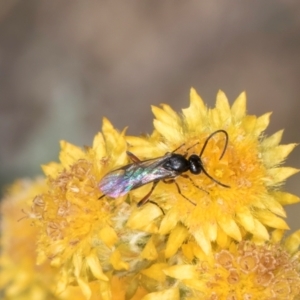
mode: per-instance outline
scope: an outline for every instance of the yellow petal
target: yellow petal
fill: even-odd
[[[63,293],[66,290],[68,283],[69,276],[67,270],[63,268],[64,269],[61,269],[60,275],[57,281],[56,289],[56,293],[59,294]]]
[[[277,132],[269,137],[265,138],[261,143],[261,146],[264,148],[271,148],[277,146],[280,142],[282,138],[283,132],[283,130],[281,130]]]
[[[78,278],[79,278],[82,267],[83,259],[82,261],[82,256],[77,253],[76,252],[73,256],[73,261],[74,271],[74,275]]]
[[[142,231],[149,233],[156,234],[158,231],[158,226],[153,222],[150,223],[141,228]]]
[[[229,217],[228,218],[224,217],[224,218],[218,220],[218,223],[219,225],[225,233],[234,239],[238,241],[242,240],[241,239],[241,233],[239,228],[234,220]]]
[[[264,241],[269,239],[269,234],[266,228],[259,220],[255,219],[254,218],[255,229],[251,233],[257,238]]]
[[[232,106],[231,111],[232,117],[237,121],[241,120],[245,115],[246,113],[246,93],[244,92],[242,92],[235,101]]]
[[[196,130],[194,129],[198,127],[201,127],[203,118],[204,119],[206,119],[207,109],[203,101],[196,91],[192,88],[190,91],[190,105],[187,109],[182,109],[183,114],[185,118],[185,124],[186,122],[188,128],[192,130]]]
[[[217,234],[218,226],[216,222],[212,222],[202,227],[205,229],[203,229],[206,234],[206,235],[209,239],[209,240],[213,242],[216,241],[217,237]]]
[[[143,297],[141,300],[179,300],[180,298],[180,296],[178,288],[172,288],[158,292],[150,293]]]
[[[286,213],[282,206],[277,200],[276,198],[272,197],[272,192],[271,195],[266,197],[263,200],[263,204],[264,202],[265,207],[275,214],[282,217],[286,217]]]
[[[231,123],[231,112],[227,97],[223,91],[219,91],[217,95],[216,106],[217,111],[218,111],[220,123],[224,125],[222,126],[226,126],[230,121]]]
[[[266,210],[262,211],[258,211],[255,213],[257,218],[261,223],[273,228],[288,230],[289,228],[285,221],[281,218],[276,216],[272,213]]]
[[[142,270],[141,273],[155,280],[160,282],[164,282],[166,280],[166,276],[163,270],[168,267],[168,264],[166,263],[158,263],[151,265],[149,268],[145,269]]]
[[[99,235],[102,241],[109,247],[110,247],[114,246],[118,239],[118,237],[115,231],[112,227],[108,226],[105,226],[100,230]]]
[[[191,87],[190,92],[190,107],[191,113],[196,111],[198,112],[202,112],[204,116],[205,115],[207,111],[207,108],[204,103],[202,99],[193,87],[192,89]],[[184,110],[187,111],[187,109]]]
[[[61,141],[60,143],[61,149],[59,156],[60,161],[64,168],[68,168],[76,161],[84,157],[85,155],[81,148],[80,148],[65,141]]]
[[[289,144],[287,145],[280,145],[268,150],[264,152],[263,150],[262,155],[262,157],[265,165],[270,168],[271,167],[276,166],[286,159],[286,158],[297,145],[298,144]]]
[[[212,252],[206,253],[202,250],[202,249],[198,244],[196,241],[192,241],[190,242],[189,242],[193,252],[194,256],[197,257],[201,262],[201,260],[205,260],[207,261],[209,257],[210,257]]]
[[[156,120],[160,121],[165,124],[168,125],[169,125],[177,129],[177,131],[180,127],[180,120],[177,115],[169,106],[165,105],[164,104],[164,109],[161,109],[155,106],[152,106],[152,111],[156,118]]]
[[[164,269],[164,273],[169,276],[178,279],[194,279],[198,277],[198,271],[196,266],[194,265],[175,265],[168,268]]]
[[[182,128],[178,128],[168,124],[166,124],[158,120],[154,119],[153,123],[155,128],[163,137],[167,137],[173,141],[174,143],[175,144],[182,143],[183,137],[183,135]]]
[[[149,145],[147,146],[141,145],[143,146],[134,146],[130,147],[130,152],[131,152],[136,156],[141,159],[143,159],[144,156],[145,158],[145,154],[149,157],[154,158],[159,157],[164,155],[167,151],[163,151],[163,153],[159,147],[153,147],[153,145]]]
[[[197,291],[202,291],[207,289],[207,283],[205,281],[197,279],[184,279],[183,282],[186,286],[192,289],[199,290]],[[198,298],[191,298],[197,300],[200,298],[196,297]]]
[[[218,128],[222,126],[223,126],[222,121],[220,117],[219,112],[217,109],[211,109],[213,110],[209,110],[208,113],[209,118],[211,121],[211,125],[216,128]]]
[[[108,277],[103,273],[101,265],[98,258],[95,254],[90,254],[92,255],[89,255],[85,258],[86,262],[90,269],[93,275],[98,279],[105,280],[103,281],[108,281]]]
[[[112,153],[114,154],[113,159],[115,162],[115,166],[122,165],[127,160],[126,153],[127,145],[124,137],[124,133],[119,133],[112,125],[108,119],[104,118],[103,117],[102,130],[103,134],[106,145],[106,149],[108,153]]]
[[[176,225],[178,221],[179,218],[178,213],[178,212],[179,211],[170,209],[165,216],[162,221],[159,230],[159,234],[164,235],[168,234]]]
[[[89,282],[87,282],[81,278],[77,278],[77,282],[85,298],[85,299],[89,300],[91,298],[92,292],[90,287],[88,283]]]
[[[299,250],[300,240],[300,229],[292,234],[286,239],[284,243],[284,247],[292,254],[298,251]]]
[[[99,281],[100,298],[102,300],[110,300],[112,299],[111,286],[110,282],[106,281]]]
[[[132,299],[133,297],[136,293],[139,287],[139,279],[136,277],[134,278],[127,284],[126,289],[125,299]]]
[[[128,270],[129,268],[129,264],[123,261],[122,260],[121,253],[117,250],[115,250],[112,254],[110,258],[110,262],[115,270]]]
[[[242,118],[242,126],[244,129],[246,134],[252,134],[255,128],[257,119],[256,116],[247,115],[243,120]]]
[[[254,219],[252,214],[250,210],[246,207],[241,207],[237,212],[237,216],[236,216],[239,223],[240,224],[248,231],[251,232],[253,231],[255,227],[254,223]]]
[[[166,246],[165,253],[166,258],[168,258],[174,255],[182,244],[188,235],[188,230],[182,225],[178,224],[171,232]]]
[[[152,146],[152,142],[145,138],[138,137],[132,136],[126,136],[126,140],[129,145],[133,147],[135,146],[146,147],[150,147]]]
[[[220,226],[218,226],[217,239],[216,241],[218,245],[222,248],[224,248],[228,245],[229,241],[228,235],[224,232]]]
[[[182,251],[184,255],[188,258],[188,260],[192,261],[194,257],[193,248],[190,242],[189,243],[183,244],[182,247]]]
[[[270,117],[271,113],[267,113],[257,118],[255,128],[253,132],[254,135],[259,136],[268,126],[270,121]]]
[[[43,171],[45,175],[53,178],[58,177],[56,176],[61,172],[63,168],[62,168],[61,164],[54,162],[52,162],[41,166]]]
[[[271,241],[273,244],[278,243],[280,243],[283,237],[285,232],[287,231],[285,230],[279,229],[275,229],[271,234]]]
[[[128,220],[126,225],[132,229],[141,229],[147,226],[152,223],[153,219],[154,220],[161,215],[162,215],[162,212],[160,208],[155,205],[145,205],[140,208],[135,210],[131,215]]]
[[[277,183],[279,183],[285,180],[289,177],[299,172],[299,170],[291,167],[281,167],[279,168],[275,168],[268,170],[268,174],[271,176],[272,180],[271,185],[273,185]]]
[[[196,228],[198,229],[193,232],[193,235],[197,243],[201,248],[203,251],[203,252],[207,254],[211,252],[211,243],[207,237],[205,235],[202,228]]]
[[[94,137],[93,144],[93,149],[95,150],[97,159],[101,159],[101,158],[106,156],[106,151],[105,144],[103,136],[101,132],[100,132]]]
[[[104,137],[105,141],[108,145],[107,146],[109,147],[117,144],[116,141],[119,137],[120,135],[118,131],[114,128],[112,124],[108,119],[104,117],[102,121],[102,130]]]
[[[141,254],[141,257],[146,259],[149,260],[155,260],[158,256],[158,254],[155,245],[153,241],[153,237],[151,237],[144,248]]]
[[[167,104],[161,104],[163,110],[170,116],[174,119],[177,119],[180,123],[180,119],[177,113]]]
[[[298,203],[300,202],[300,198],[295,195],[289,193],[277,191],[271,193],[278,202],[282,205],[288,205]]]

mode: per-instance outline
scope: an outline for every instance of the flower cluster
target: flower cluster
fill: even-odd
[[[282,190],[284,181],[299,170],[281,165],[297,144],[280,145],[282,130],[266,138],[264,132],[269,123],[269,113],[259,117],[246,115],[246,97],[243,92],[231,107],[224,93],[218,92],[215,109],[207,108],[197,93],[192,88],[190,106],[179,115],[168,105],[151,108],[155,116],[153,133],[147,136],[127,136],[125,131],[118,132],[107,119],[103,120],[102,132],[95,136],[92,146],[83,149],[62,141],[58,164],[53,162],[43,166],[44,177],[38,181],[21,181],[12,186],[2,203],[3,233],[1,263],[2,267],[0,285],[7,299],[25,299],[30,295],[40,295],[40,299],[76,299],[188,300],[205,299],[211,300],[232,299],[300,299],[299,230],[287,238],[283,235],[289,228],[285,220],[286,214],[283,206],[299,202],[299,198]],[[183,163],[184,167],[176,165],[176,159]],[[25,214],[22,219],[21,208]]]

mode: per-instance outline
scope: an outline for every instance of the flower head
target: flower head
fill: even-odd
[[[39,228],[38,247],[38,263],[50,259],[52,266],[59,267],[60,273],[58,292],[63,291],[69,284],[78,284],[87,298],[91,296],[91,289],[88,283],[94,280],[98,280],[100,286],[106,286],[109,279],[108,271],[115,269],[120,270],[128,270],[128,263],[122,261],[119,250],[116,246],[119,239],[117,229],[122,230],[123,217],[117,217],[114,212],[119,203],[122,207],[125,215],[129,205],[122,205],[122,199],[110,201],[105,198],[100,200],[101,193],[97,186],[99,179],[113,167],[124,164],[128,161],[125,153],[126,145],[124,133],[118,133],[105,118],[103,124],[103,132],[95,136],[93,146],[84,150],[66,142],[61,142],[60,163],[51,163],[43,167],[47,180],[47,191],[39,196],[39,213],[43,216],[35,221],[35,225]]]
[[[230,108],[224,93],[219,92],[215,109],[208,109],[193,89],[190,106],[180,116],[165,104],[161,109],[153,106],[155,131],[149,137],[125,137],[125,131],[120,133],[104,118],[102,132],[96,135],[92,147],[80,148],[65,142],[61,142],[60,162],[42,166],[47,179],[43,181],[43,189],[33,197],[31,209],[26,211],[35,227],[37,239],[38,265],[48,261],[57,271],[55,294],[61,296],[80,290],[86,299],[158,299],[291,299],[299,293],[299,232],[282,242],[282,237],[288,226],[284,220],[285,214],[283,205],[298,202],[299,198],[280,190],[284,180],[298,171],[281,165],[296,144],[280,145],[282,131],[269,137],[265,137],[264,132],[269,122],[269,114],[258,117],[246,115],[246,96],[242,93]]]
[[[32,225],[32,220],[37,220],[43,218],[44,204],[42,200],[42,195],[46,193],[48,188],[45,178],[39,178],[35,180],[24,179],[17,181],[6,190],[5,196],[1,201],[1,243],[0,266],[0,285],[1,295],[7,300],[47,299],[58,300],[85,300],[86,298],[79,286],[69,286],[62,292],[57,290],[58,274],[59,270],[50,266],[50,261],[46,261],[42,264],[37,265],[36,260],[37,260],[36,245],[38,234],[38,228]],[[105,284],[109,285],[107,289],[111,289],[113,299],[125,299],[125,294],[127,281],[116,276],[111,276],[109,284],[106,281],[101,288],[105,291]],[[101,285],[95,281],[88,284],[92,295],[91,300],[99,299]],[[137,300],[146,292],[139,288],[136,292],[136,298],[131,298]]]
[[[299,253],[291,254],[285,249],[283,245],[266,243],[261,245],[256,245],[255,243],[242,241],[241,243],[232,243],[228,249],[215,251],[213,255],[200,257],[196,264],[178,264],[162,269],[162,272],[169,277],[177,280],[177,285],[183,295],[182,299],[207,299],[211,300],[218,299],[250,299],[273,299],[281,300],[293,299],[300,294],[300,274],[299,276],[300,266]]]
[[[46,192],[46,184],[44,178],[33,180],[19,180],[9,187],[6,192],[4,197],[1,201],[1,244],[0,267],[0,288],[3,292],[5,299],[50,299],[64,299],[59,297],[55,298],[55,271],[46,263],[36,267],[36,244],[37,228],[33,227],[26,219],[27,215],[37,219],[41,216],[34,212],[35,208],[40,203],[36,202],[32,205],[32,199],[37,195]]]
[[[157,157],[163,159],[166,152],[174,152],[184,155],[187,159],[193,154],[199,156],[202,164],[201,169],[201,174],[192,174],[188,172],[179,175],[170,182],[168,177],[165,181],[161,180],[151,195],[151,200],[157,203],[165,212],[160,223],[158,233],[163,234],[169,234],[172,239],[172,232],[183,223],[186,230],[178,243],[178,237],[168,242],[171,246],[167,256],[174,254],[190,234],[207,254],[211,251],[211,244],[215,242],[222,247],[227,246],[231,240],[241,241],[243,237],[250,235],[253,240],[264,241],[269,240],[269,229],[287,230],[288,226],[282,218],[286,216],[282,205],[299,201],[298,197],[280,191],[280,187],[286,178],[296,173],[297,169],[280,166],[296,144],[279,145],[282,134],[282,130],[269,137],[264,137],[264,131],[268,125],[270,113],[259,117],[246,115],[246,97],[243,92],[230,108],[224,92],[218,92],[216,105],[215,109],[208,109],[196,92],[192,88],[190,108],[183,109],[182,116],[173,111],[168,105],[162,105],[162,108],[153,107],[155,132],[149,137],[127,137],[128,142],[131,146],[130,150],[142,160]],[[136,211],[129,222],[129,226],[136,229],[142,228],[145,224],[141,213]],[[132,193],[133,197],[139,199],[149,191],[149,186]]]

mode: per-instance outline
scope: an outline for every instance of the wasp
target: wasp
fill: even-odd
[[[101,179],[98,186],[103,194],[100,198],[107,196],[115,198],[125,195],[130,191],[138,188],[152,182],[152,186],[149,192],[137,203],[138,208],[148,202],[155,203],[148,199],[157,185],[161,180],[165,183],[175,183],[178,193],[194,205],[196,204],[182,194],[179,186],[175,179],[176,177],[181,176],[190,180],[193,184],[193,185],[202,190],[202,188],[197,186],[187,174],[183,174],[190,170],[190,174],[198,175],[202,172],[213,181],[222,187],[229,188],[230,186],[224,184],[212,177],[205,169],[201,158],[206,147],[210,139],[216,134],[221,133],[225,135],[225,144],[219,160],[224,156],[228,143],[228,133],[224,130],[217,130],[208,136],[202,147],[201,151],[199,155],[193,154],[188,157],[188,150],[197,145],[197,143],[187,149],[185,154],[174,153],[186,144],[183,144],[171,152],[167,153],[163,156],[151,159],[141,160],[132,153],[128,151],[126,152],[132,163],[126,165],[110,172]]]

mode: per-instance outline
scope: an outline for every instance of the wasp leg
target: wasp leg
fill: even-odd
[[[183,194],[182,193],[180,188],[177,182],[173,179],[169,180],[171,181],[163,180],[163,182],[167,184],[171,184],[174,183],[176,185],[178,193],[184,198],[188,201],[195,206],[196,204],[193,202]]]
[[[138,163],[142,161],[136,156],[132,153],[128,151],[126,151],[126,153],[130,159],[133,163]]]
[[[159,207],[164,215],[165,215],[165,214],[162,208],[155,202],[151,200],[149,200],[149,198],[157,184],[158,184],[159,181],[155,181],[152,186],[151,190],[137,203],[137,206],[140,207],[148,202],[153,204]]]
[[[150,200],[149,199],[149,198],[157,184],[158,184],[159,181],[154,181],[151,189],[137,204],[138,208],[139,207],[143,205]]]
[[[192,184],[197,188],[202,191],[208,194],[210,193],[199,186],[195,184],[195,183],[189,176],[185,174],[182,174],[179,176],[189,179]]]
[[[160,205],[155,202],[151,200],[148,200],[147,202],[155,205],[162,211],[163,215],[165,215],[164,210],[159,206]]]

